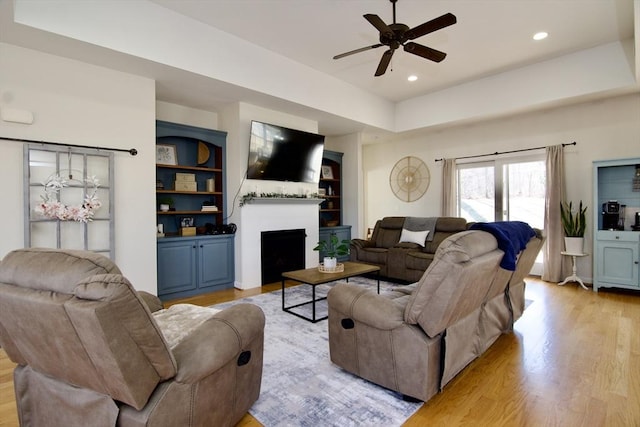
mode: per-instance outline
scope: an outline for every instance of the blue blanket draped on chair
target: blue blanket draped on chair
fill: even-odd
[[[517,255],[525,248],[530,239],[536,235],[535,231],[527,223],[519,221],[505,221],[501,222],[481,222],[473,224],[470,229],[482,230],[491,233],[497,240],[498,244],[498,248],[504,251],[504,255],[500,265],[503,268],[510,271],[515,271]]]

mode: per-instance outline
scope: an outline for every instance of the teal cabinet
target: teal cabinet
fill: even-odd
[[[597,290],[597,287],[616,287],[640,290],[640,232],[628,231],[606,231],[602,230],[597,232],[596,237],[596,277],[594,281],[594,289]]]
[[[158,240],[157,254],[158,296],[163,300],[181,298],[232,287],[234,283],[234,234],[210,236],[198,236],[191,238],[162,238]]]
[[[593,287],[594,292],[603,287],[611,287],[635,290],[640,290],[640,231],[635,231],[633,226],[635,213],[640,211],[640,192],[637,186],[638,172],[640,168],[640,158],[597,161],[593,163],[594,193],[593,219],[594,269]],[[605,218],[605,205],[611,201],[620,205],[620,213],[611,219],[611,212],[607,213]]]
[[[200,289],[207,288],[214,288],[219,289],[233,286],[234,278],[234,235],[222,235],[217,237],[201,239],[198,243],[198,283]]]

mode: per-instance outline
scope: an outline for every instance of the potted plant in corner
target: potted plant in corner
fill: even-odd
[[[574,213],[572,203],[561,202],[560,206],[561,210],[561,220],[565,235],[565,248],[566,252],[574,254],[583,254],[584,235],[586,227],[586,213],[587,207],[583,207],[582,201],[580,201],[577,212]]]
[[[344,240],[340,241],[336,233],[331,233],[328,239],[319,241],[317,245],[313,250],[319,251],[324,254],[323,267],[328,271],[335,270],[337,266],[337,257],[349,254],[349,248],[350,240]]]

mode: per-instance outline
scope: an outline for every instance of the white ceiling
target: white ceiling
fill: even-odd
[[[366,13],[377,14],[387,24],[392,22],[392,3],[388,0],[154,0],[154,2],[304,64],[392,101],[400,101],[459,83],[614,41],[633,38],[633,4],[631,0],[399,0],[396,4],[396,20],[412,28],[448,12],[457,16],[457,24],[413,40],[448,54],[443,62],[435,63],[400,50],[396,51],[389,71],[384,76],[374,77],[374,73],[385,47],[381,47],[337,60],[331,59],[337,54],[378,43],[379,32],[362,17]],[[532,39],[533,33],[545,31],[550,34],[546,40],[537,42]],[[418,81],[409,84],[407,77],[411,74],[418,76]]]
[[[397,49],[388,72],[379,78],[373,76],[384,47],[333,60],[333,55],[378,43],[378,31],[361,16],[366,13],[376,14],[387,23],[392,23],[392,4],[387,0],[150,0],[155,4],[214,27],[240,39],[274,52],[274,58],[285,57],[392,102],[400,102],[446,88],[616,41],[632,39],[634,35],[634,0],[397,0],[397,21],[413,27],[448,12],[456,15],[458,23],[414,40],[449,54],[443,62],[435,63]],[[300,114],[318,121],[320,132],[327,134],[338,134],[363,129],[362,124],[317,110],[313,106],[297,105],[265,94],[101,47],[16,24],[7,16],[12,14],[12,0],[0,0],[0,40],[10,43],[146,76],[157,79],[157,99],[215,112],[222,105],[235,101],[252,102],[262,106]],[[532,41],[533,33],[547,31],[550,37],[542,41]],[[418,75],[418,81],[410,83],[406,80],[409,74]],[[121,2],[124,14],[127,2]]]

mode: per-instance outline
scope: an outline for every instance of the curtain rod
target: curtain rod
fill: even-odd
[[[138,152],[135,148],[129,149],[110,148],[84,145],[63,143],[56,142],[42,141],[24,139],[12,138],[4,137],[0,136],[0,140],[1,139],[12,141],[24,142],[42,144],[58,146],[69,147],[74,147],[91,149],[122,152],[127,152],[133,156],[137,156]]]
[[[545,146],[543,147],[538,147],[522,149],[507,151],[490,153],[470,156],[458,157],[454,160],[465,159],[483,157],[514,153],[519,152],[538,150],[548,148]],[[561,144],[563,147],[571,145],[577,145],[576,140],[571,143],[565,143]],[[441,158],[439,159],[435,159],[436,162],[445,160]]]

